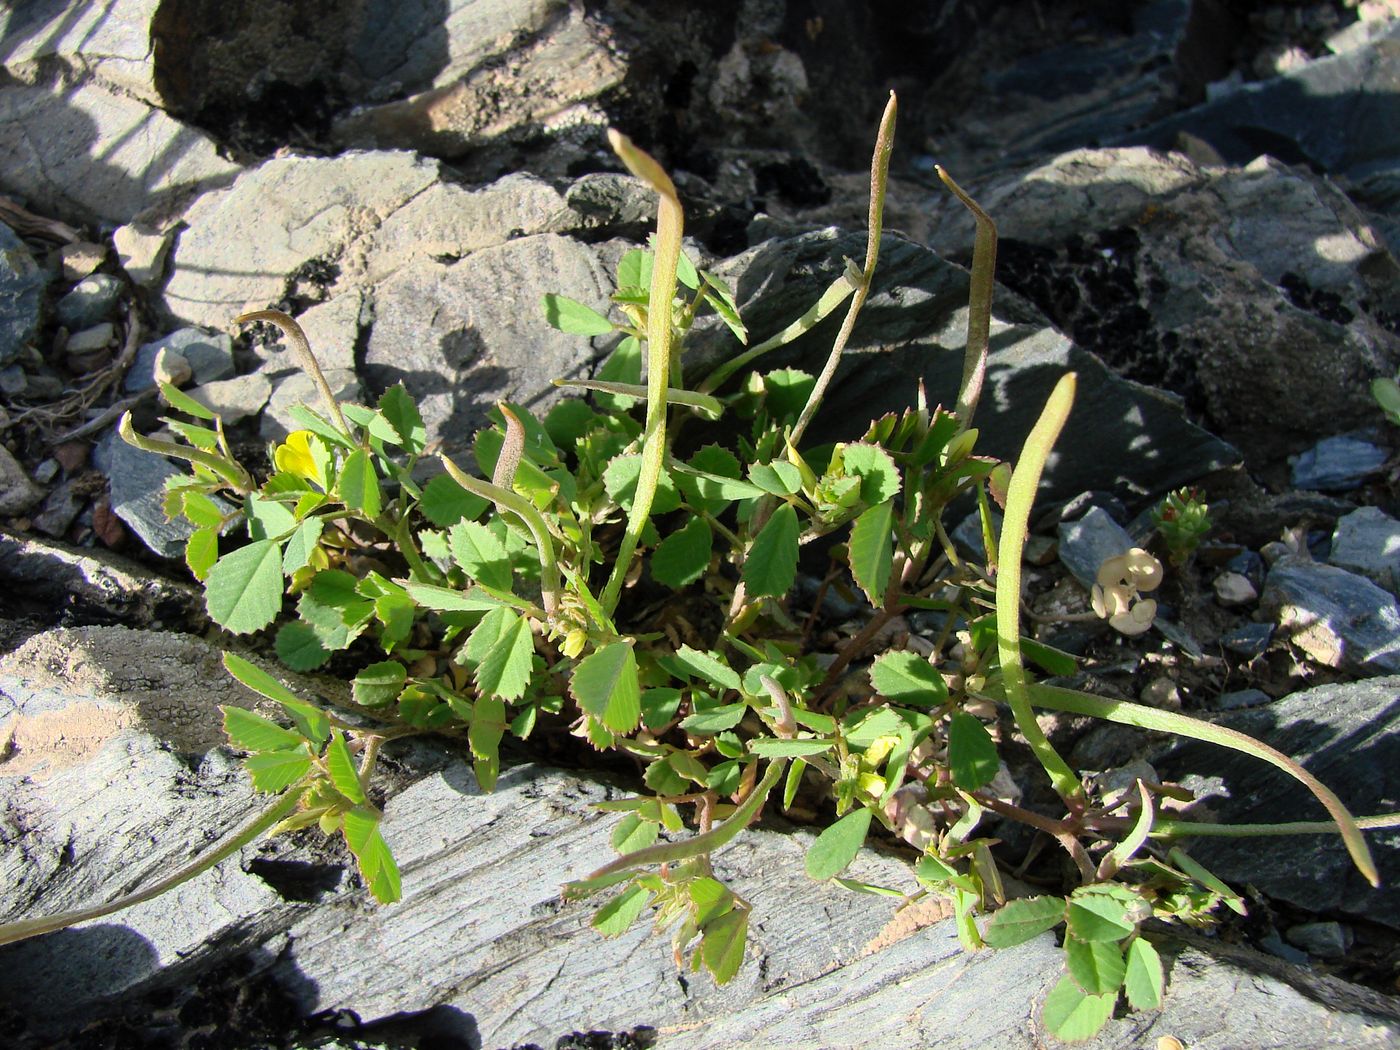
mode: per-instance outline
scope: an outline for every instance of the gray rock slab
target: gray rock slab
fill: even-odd
[[[299,372],[285,377],[273,388],[260,423],[259,433],[264,441],[280,440],[293,430],[300,429],[300,425],[290,416],[290,410],[299,405],[306,405],[324,414],[325,410],[316,386],[310,376]],[[354,372],[347,370],[328,370],[323,373],[336,401],[359,401],[361,393],[360,384]]]
[[[1365,578],[1340,568],[1294,557],[1284,557],[1271,566],[1260,601],[1261,614],[1273,618],[1283,636],[1319,663],[1363,675],[1400,671],[1400,610],[1394,597]]]
[[[120,623],[154,629],[179,624],[199,629],[206,621],[202,591],[188,583],[162,578],[131,559],[110,552],[72,547],[62,543],[0,532],[0,581],[11,609],[42,611],[45,616]]]
[[[164,488],[167,477],[188,473],[165,457],[136,448],[121,440],[114,429],[94,451],[94,461],[109,478],[111,510],[154,552],[166,558],[179,558],[183,556],[185,542],[194,531],[184,519],[167,520],[164,513]]]
[[[12,362],[35,337],[40,323],[44,292],[49,279],[35,260],[26,245],[11,228],[0,222],[0,367]]]
[[[1340,435],[1324,439],[1299,455],[1292,466],[1291,475],[1292,484],[1297,488],[1330,492],[1345,492],[1356,488],[1381,470],[1387,458],[1386,451],[1373,443],[1350,435]]]
[[[220,417],[225,424],[231,424],[262,411],[272,393],[272,382],[264,375],[254,373],[204,384],[186,391],[192,399],[200,403]]]
[[[89,221],[127,222],[146,209],[172,206],[184,197],[230,182],[240,168],[219,156],[211,137],[130,96],[90,82],[67,87],[9,85],[0,95],[0,188],[26,198],[32,208]]]
[[[987,381],[974,422],[980,429],[978,451],[1014,460],[1053,386],[1067,370],[1079,374],[1076,404],[1048,467],[1040,499],[1066,499],[1087,490],[1106,490],[1135,499],[1183,484],[1239,460],[1235,449],[1186,420],[1179,404],[1169,396],[1117,376],[1091,354],[1074,346],[1025,301],[999,289],[994,306]],[[849,440],[860,436],[872,418],[913,405],[918,380],[923,378],[930,404],[954,404],[961,376],[967,312],[967,272],[931,252],[894,236],[885,236],[873,290],[813,430],[813,438]],[[737,286],[739,301],[755,341],[764,339],[799,317],[840,274],[843,256],[864,257],[864,236],[827,230],[768,241],[718,267]],[[840,319],[830,318],[791,346],[764,359],[763,369],[798,364],[815,373],[821,369]],[[733,337],[713,330],[696,334],[692,341],[695,372],[736,351]]]
[[[161,350],[169,350],[182,356],[190,365],[195,383],[207,383],[227,378],[233,374],[234,364],[231,337],[223,331],[211,332],[195,327],[184,327],[141,347],[124,380],[124,388],[129,392],[139,392],[155,384],[155,361]]]
[[[120,279],[108,274],[92,274],[77,283],[72,290],[62,297],[56,304],[55,313],[58,322],[71,330],[87,328],[112,318],[123,292],[124,286]]]
[[[1095,506],[1075,521],[1061,523],[1058,528],[1060,560],[1087,589],[1096,584],[1098,571],[1104,561],[1125,553],[1134,546],[1131,536],[1102,508]]]
[[[325,371],[354,369],[366,305],[366,295],[360,288],[352,288],[342,294],[312,307],[297,315],[296,319],[320,365]],[[255,342],[254,350],[261,361],[259,371],[267,375],[279,375],[300,370],[301,366],[294,354],[287,349],[285,338],[281,330],[269,325],[275,336],[275,341],[268,343]]]
[[[401,381],[418,400],[430,439],[441,438],[449,452],[465,447],[495,401],[508,400],[540,413],[561,396],[552,380],[585,376],[599,353],[589,338],[561,334],[545,322],[542,294],[554,291],[606,312],[613,283],[593,249],[565,236],[541,234],[486,248],[450,265],[423,260],[405,267],[374,287],[374,321],[365,342],[364,373],[370,387],[379,391]]]
[[[1363,507],[1339,519],[1333,533],[1328,559],[1331,564],[1362,574],[1394,594],[1400,581],[1400,522],[1376,507]]]
[[[0,15],[1,62],[6,70],[27,81],[39,73],[47,63],[60,62],[69,72],[94,77],[146,101],[158,104],[159,98],[154,82],[155,65],[149,30],[158,5],[157,0],[131,0],[94,4],[79,0],[40,0],[9,6]]]
[[[1355,683],[1319,686],[1258,707],[1221,716],[1217,722],[1257,737],[1298,761],[1334,791],[1356,816],[1392,812],[1400,792],[1400,677],[1383,677]],[[1400,832],[1392,828],[1365,833],[1385,886],[1374,890],[1355,870],[1339,837],[1333,834],[1252,839],[1202,838],[1188,841],[1191,855],[1225,880],[1253,885],[1268,896],[1311,910],[1362,917],[1400,930],[1400,900],[1392,889],[1400,873]],[[1265,763],[1210,745],[1188,741],[1151,761],[1165,778],[1182,781],[1204,799],[1202,819],[1227,822],[1262,823],[1327,819],[1325,811],[1300,784]]]
[[[30,477],[5,447],[0,444],[0,516],[12,517],[22,514],[36,506],[43,498],[44,492]]]

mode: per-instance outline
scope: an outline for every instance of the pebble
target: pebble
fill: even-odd
[[[1234,572],[1224,572],[1215,577],[1212,586],[1218,603],[1224,607],[1231,608],[1252,604],[1258,597],[1258,591],[1245,575]]]
[[[1262,588],[1266,566],[1262,557],[1254,551],[1246,550],[1228,559],[1225,567],[1230,571],[1244,576],[1257,589]]]
[[[80,355],[105,348],[110,345],[116,331],[112,323],[104,322],[71,334],[66,345],[65,352],[70,356]]]
[[[1338,959],[1344,957],[1350,948],[1352,940],[1351,931],[1338,922],[1332,921],[1301,923],[1288,929],[1285,934],[1287,941],[1311,955],[1323,959]]]
[[[78,282],[89,276],[105,261],[107,250],[104,246],[90,242],[75,242],[61,246],[59,254],[64,279],[69,282]]]
[[[1285,943],[1276,931],[1272,931],[1259,939],[1259,946],[1267,953],[1291,963],[1302,966],[1307,966],[1310,960],[1306,953]]]
[[[111,275],[98,273],[84,278],[68,293],[58,301],[55,311],[58,322],[71,330],[90,328],[112,317],[122,296],[123,284],[120,279]]]
[[[1139,699],[1143,704],[1152,707],[1169,710],[1180,710],[1182,706],[1182,698],[1177,683],[1168,677],[1163,676],[1154,679],[1140,692]]]
[[[0,392],[10,397],[16,397],[24,393],[27,386],[27,377],[22,367],[16,363],[0,369]]]
[[[1221,641],[1225,648],[1231,652],[1251,659],[1265,652],[1272,638],[1274,627],[1267,623],[1247,623],[1223,635]]]
[[[161,231],[148,225],[134,223],[117,228],[112,235],[120,264],[133,282],[143,287],[152,287],[158,282],[164,271],[165,260],[172,238],[172,230]]]
[[[1215,700],[1214,706],[1220,710],[1233,710],[1260,706],[1271,702],[1271,698],[1260,689],[1251,688],[1220,694]]]
[[[43,497],[43,493],[4,446],[0,444],[0,516],[8,517],[22,514],[36,506]]]
[[[1087,589],[1096,583],[1098,570],[1105,560],[1125,553],[1134,546],[1129,534],[1101,507],[1093,506],[1080,519],[1070,522],[1062,522],[1058,528],[1060,560]]]
[[[1332,536],[1329,560],[1333,565],[1361,574],[1395,594],[1400,578],[1400,522],[1376,507],[1363,507],[1338,520]]]
[[[156,382],[168,384],[178,388],[189,382],[193,375],[193,370],[188,360],[184,355],[169,347],[163,347],[157,352],[153,367],[153,376]]]
[[[33,478],[41,484],[47,484],[53,481],[60,469],[60,465],[57,460],[51,457],[40,462],[32,472]]]
[[[1298,488],[1329,492],[1345,492],[1356,488],[1381,470],[1387,458],[1387,452],[1369,441],[1350,435],[1340,435],[1324,439],[1297,457],[1292,466],[1292,484]]]
[[[155,360],[162,349],[180,353],[189,363],[194,381],[200,384],[230,377],[234,371],[232,341],[226,333],[210,333],[198,328],[189,327],[178,330],[140,348],[124,382],[124,389],[129,393],[140,392],[154,385]]]

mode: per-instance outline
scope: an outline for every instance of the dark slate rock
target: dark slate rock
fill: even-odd
[[[1337,793],[1355,816],[1393,811],[1400,796],[1400,676],[1353,683],[1327,685],[1296,693],[1264,706],[1223,716],[1216,721],[1262,740],[1295,759]],[[1375,890],[1356,872],[1338,835],[1288,836],[1266,840],[1214,838],[1191,839],[1191,855],[1222,878],[1255,886],[1266,895],[1314,911],[1359,916],[1400,930],[1400,897],[1391,888],[1400,874],[1400,828],[1366,833],[1385,887]],[[1150,760],[1165,779],[1183,782],[1205,800],[1211,821],[1261,823],[1330,819],[1303,786],[1263,762],[1207,743],[1188,742]]]
[[[1059,524],[1059,559],[1087,589],[1095,584],[1099,568],[1105,560],[1125,553],[1134,546],[1130,536],[1103,508],[1095,506],[1077,520]]]
[[[74,331],[91,327],[112,318],[120,301],[124,286],[120,279],[111,275],[98,273],[90,275],[82,280],[56,303],[56,317],[60,324]]]
[[[1214,701],[1213,706],[1220,710],[1235,710],[1256,707],[1270,702],[1270,697],[1262,691],[1257,689],[1247,689],[1220,694]]]
[[[1386,451],[1368,441],[1349,435],[1340,435],[1319,441],[1314,447],[1299,455],[1292,468],[1292,484],[1297,488],[1331,492],[1345,492],[1356,488],[1381,470],[1387,458]]]
[[[1266,623],[1247,623],[1226,633],[1221,640],[1226,649],[1236,654],[1250,658],[1260,655],[1267,649],[1273,634],[1273,625]]]
[[[1400,671],[1400,611],[1395,598],[1365,578],[1338,568],[1295,557],[1283,557],[1271,567],[1259,605],[1263,614],[1273,617],[1288,640],[1319,663],[1361,674],[1375,674]]]
[[[48,278],[37,263],[22,240],[6,225],[0,223],[0,367],[10,363],[35,336],[41,319],[42,297]]]
[[[1053,386],[1067,370],[1078,372],[1077,402],[1043,482],[1040,498],[1050,503],[1092,489],[1108,489],[1131,503],[1239,461],[1236,450],[1185,420],[1177,400],[1115,375],[1094,356],[1074,346],[1025,301],[998,288],[986,383],[975,420],[981,432],[977,452],[1015,459]],[[954,405],[962,373],[968,289],[968,272],[925,249],[891,234],[884,238],[873,290],[809,437],[828,440],[857,439],[875,417],[913,405],[918,381],[923,379],[930,404]],[[864,257],[865,236],[829,229],[769,240],[717,268],[737,285],[738,300],[755,342],[768,337],[802,315],[841,273],[843,256]],[[763,359],[763,369],[797,364],[814,372],[821,370],[841,318],[834,315],[790,346]],[[694,333],[689,344],[692,375],[735,351],[732,335],[710,330]]]
[[[193,531],[184,519],[167,520],[163,508],[165,479],[188,472],[165,457],[136,448],[123,441],[114,430],[94,451],[94,462],[110,479],[110,508],[153,552],[169,558],[182,558],[185,542]],[[232,510],[215,496],[225,510]]]
[[[1328,560],[1335,565],[1361,574],[1394,593],[1400,580],[1400,522],[1376,507],[1363,507],[1340,519],[1332,535]]]
[[[1261,556],[1253,551],[1246,550],[1230,559],[1226,564],[1227,569],[1243,576],[1257,589],[1262,588],[1265,574],[1265,565]]]
[[[1287,940],[1312,955],[1324,959],[1335,959],[1344,957],[1351,946],[1352,936],[1348,928],[1334,921],[1303,923],[1290,927],[1285,934]]]

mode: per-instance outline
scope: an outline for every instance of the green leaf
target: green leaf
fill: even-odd
[[[713,685],[726,690],[740,690],[742,685],[739,675],[731,669],[726,661],[712,652],[703,652],[695,649],[688,645],[684,645],[674,653],[674,659],[688,671]]]
[[[905,897],[905,893],[897,889],[836,876],[834,880],[837,884],[850,891],[865,894],[901,898]]]
[[[871,821],[872,812],[864,806],[849,813],[823,831],[807,851],[805,863],[807,874],[814,879],[823,880],[836,876],[850,864],[863,844]]]
[[[612,832],[611,841],[614,849],[621,855],[649,846],[655,842],[659,833],[659,825],[653,822],[645,820],[636,813],[626,813]]]
[[[1154,946],[1139,936],[1130,945],[1127,952],[1126,965],[1123,987],[1131,1006],[1138,1010],[1150,1010],[1160,1007],[1163,995],[1164,975],[1161,959]]]
[[[296,526],[295,516],[291,508],[281,502],[265,499],[255,493],[249,495],[245,504],[245,511],[250,539],[257,540],[281,538]]]
[[[322,645],[314,629],[307,623],[300,621],[292,621],[283,625],[276,634],[275,649],[279,660],[288,668],[295,671],[309,671],[326,664],[330,654]]]
[[[678,711],[682,690],[669,687],[659,687],[644,690],[641,694],[641,704],[643,724],[649,729],[656,730],[668,724],[675,716]]]
[[[1119,941],[1134,932],[1135,926],[1127,917],[1127,906],[1120,900],[1106,894],[1087,894],[1081,890],[1072,895],[1069,902],[1068,927],[1071,934],[1081,940],[1089,942],[1106,941]]]
[[[262,752],[246,756],[244,763],[250,774],[254,790],[261,793],[277,793],[299,780],[311,769],[313,759],[305,752],[303,744],[303,749]]]
[[[892,568],[894,504],[891,499],[869,508],[858,517],[853,526],[849,542],[849,564],[855,580],[865,593],[872,605],[878,608],[883,606]]]
[[[949,764],[955,783],[964,790],[974,791],[991,782],[998,772],[999,764],[996,746],[982,723],[972,715],[959,711],[951,716],[948,738],[948,752]]]
[[[784,503],[775,510],[754,541],[745,560],[741,575],[751,599],[763,596],[784,597],[791,588],[795,579],[799,549],[799,525],[796,513],[791,505]]]
[[[756,463],[749,468],[748,475],[750,481],[765,492],[773,495],[784,496],[796,493],[801,489],[802,480],[800,471],[795,465],[783,460],[779,460],[769,463]]]
[[[548,292],[544,297],[545,316],[548,324],[562,332],[591,337],[609,334],[614,328],[613,324],[594,310],[568,297]]]
[[[1102,995],[1115,994],[1123,983],[1126,968],[1123,953],[1115,943],[1107,941],[1084,942],[1073,936],[1066,938],[1065,947],[1066,959],[1070,973],[1080,988],[1090,995]]]
[[[474,770],[482,790],[488,792],[494,791],[499,771],[499,744],[506,730],[504,701],[494,696],[486,695],[479,698],[475,705],[469,730],[469,740],[474,758]]]
[[[992,916],[981,936],[985,943],[994,948],[1004,948],[1023,943],[1060,924],[1065,919],[1066,905],[1064,898],[1047,896],[1011,900]],[[947,868],[952,873],[944,878],[956,877],[956,870]]]
[[[448,534],[449,548],[455,561],[473,578],[490,587],[507,592],[511,590],[512,576],[508,555],[502,543],[490,529],[476,521],[460,521],[452,526]]]
[[[718,764],[708,771],[705,783],[707,787],[723,796],[733,795],[739,789],[742,773],[742,764],[736,760],[730,760]]]
[[[282,568],[284,575],[290,575],[308,564],[323,532],[324,520],[318,517],[304,519],[288,539],[283,554]]]
[[[604,487],[608,494],[623,510],[631,510],[644,458],[640,455],[622,455],[614,458],[605,469],[603,477]],[[653,515],[667,513],[680,507],[680,496],[668,472],[663,468],[659,476],[651,511]]]
[[[648,905],[653,896],[652,892],[644,887],[634,884],[627,887],[601,907],[590,924],[603,936],[609,938],[618,936],[626,931]]]
[[[172,385],[163,381],[157,381],[162,397],[172,408],[198,418],[209,420],[213,420],[217,417],[212,411]]]
[[[693,735],[713,735],[737,726],[749,709],[743,704],[732,704],[711,708],[692,714],[680,723],[682,728]]]
[[[325,757],[325,762],[332,784],[340,794],[355,804],[365,803],[364,791],[343,733],[337,731],[332,733]]]
[[[299,403],[288,409],[287,415],[301,427],[310,431],[331,444],[347,449],[353,449],[355,444],[346,434],[308,406]]]
[[[861,443],[846,445],[842,452],[842,460],[846,473],[861,476],[861,499],[868,505],[873,506],[891,499],[898,493],[900,486],[898,470],[889,454],[878,446]]]
[[[793,761],[786,774],[783,795],[783,806],[784,810],[790,809],[797,792],[801,785],[807,764],[803,759],[799,758]]]
[[[834,742],[830,740],[796,739],[781,739],[764,737],[752,740],[749,744],[749,752],[762,758],[797,757],[806,757],[825,753],[834,746]]]
[[[401,898],[401,883],[399,870],[379,827],[379,814],[362,806],[344,813],[342,828],[345,841],[356,857],[361,874],[375,899],[382,903],[393,903]]]
[[[767,373],[763,377],[765,391],[765,403],[770,417],[776,420],[788,420],[795,421],[805,406],[816,383],[815,376],[802,370],[784,367]]]
[[[693,517],[682,528],[663,539],[651,556],[651,570],[653,578],[665,585],[679,590],[702,576],[708,567],[712,551],[713,537],[711,528],[702,517]]]
[[[348,508],[361,512],[370,518],[376,518],[381,512],[381,495],[377,476],[370,455],[364,449],[357,449],[347,456],[341,467],[337,486],[340,498]]]
[[[583,710],[599,719],[606,728],[616,733],[628,733],[637,727],[641,711],[637,663],[631,644],[619,641],[604,646],[584,659],[575,667],[570,684],[570,691]]]
[[[218,528],[222,526],[224,518],[224,512],[212,497],[202,492],[194,491],[186,491],[183,498],[183,513],[190,522],[198,528]]]
[[[682,251],[677,258],[677,279],[679,283],[692,290],[698,290],[700,283],[700,276],[692,260]],[[649,240],[655,249],[655,234]]]
[[[872,684],[880,694],[890,700],[904,705],[930,707],[943,703],[948,697],[947,686],[941,674],[923,658],[916,653],[901,651],[886,653],[877,659],[871,669]]]
[[[476,676],[477,687],[485,693],[507,700],[516,700],[522,696],[529,682],[532,667],[533,641],[529,620],[518,616],[478,665]]]
[[[323,743],[329,735],[329,720],[324,711],[292,694],[288,689],[266,672],[233,653],[223,654],[224,667],[241,683],[261,695],[276,702],[285,709],[302,735],[318,744]]]
[[[224,715],[224,729],[231,745],[237,748],[252,752],[276,751],[299,747],[305,740],[300,735],[259,715],[238,707],[228,706],[222,708]]]
[[[639,383],[641,379],[641,362],[642,354],[640,341],[631,335],[621,340],[599,369],[595,378],[599,380],[624,383]],[[608,393],[594,393],[595,404],[606,411],[622,413],[633,406],[637,399],[627,396]]]
[[[447,474],[441,474],[431,479],[424,488],[419,503],[419,509],[426,518],[434,524],[444,528],[451,526],[464,519],[475,519],[490,505],[488,500],[466,490]]]
[[[361,670],[354,680],[352,694],[354,701],[362,706],[375,707],[385,705],[397,699],[403,688],[406,680],[406,669],[399,662],[390,660],[372,664]]]
[[[482,612],[502,607],[506,604],[477,586],[463,590],[409,581],[404,585],[409,596],[421,606],[438,611],[459,612]]]
[[[234,634],[247,634],[264,628],[274,620],[281,609],[283,593],[282,546],[274,540],[259,540],[221,557],[209,571],[205,583],[207,609],[211,619]]]
[[[400,382],[389,389],[379,398],[378,408],[398,436],[399,442],[409,454],[415,455],[423,450],[426,440],[426,429],[416,403]]]
[[[1074,1042],[1090,1039],[1101,1030],[1110,1017],[1117,998],[1117,994],[1091,995],[1083,992],[1071,977],[1066,974],[1057,984],[1047,997],[1042,1013],[1042,1019],[1047,1029],[1060,1040]]]
[[[495,646],[518,618],[515,613],[505,607],[497,607],[488,611],[471,631],[466,644],[459,652],[457,659],[466,666],[474,669],[480,665]]]
[[[702,960],[717,984],[724,985],[736,975],[744,960],[746,937],[750,911],[746,908],[736,908],[711,921],[703,930],[701,948]]]
[[[706,286],[703,295],[724,323],[742,344],[747,345],[748,337],[747,329],[740,316],[732,295],[715,276],[705,271],[701,271],[700,276]]]
[[[189,538],[186,545],[185,560],[195,578],[202,581],[206,580],[209,572],[218,560],[218,530],[214,527],[197,529]]]

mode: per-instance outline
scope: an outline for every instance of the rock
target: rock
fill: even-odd
[[[22,366],[15,363],[0,369],[0,392],[11,398],[18,396],[26,390],[27,385],[27,378]]]
[[[586,375],[597,353],[588,339],[560,334],[548,325],[538,301],[547,290],[557,292],[604,311],[612,285],[595,252],[574,240],[546,233],[484,249],[450,265],[425,261],[404,267],[375,287],[375,318],[365,342],[364,373],[370,386],[379,391],[401,381],[418,400],[430,440],[442,438],[449,453],[465,447],[495,401],[510,400],[541,414],[560,395],[552,380]]]
[[[1179,711],[1182,706],[1182,697],[1180,689],[1174,680],[1166,676],[1160,676],[1151,680],[1140,692],[1138,700],[1146,706],[1175,711]]]
[[[199,630],[207,620],[201,589],[157,576],[138,563],[114,554],[76,548],[30,536],[21,537],[0,532],[0,579],[11,609],[62,623],[122,623],[129,626],[159,629],[164,625],[180,625]]]
[[[262,411],[272,393],[272,382],[264,375],[255,373],[205,384],[187,391],[190,397],[218,415],[226,426]]]
[[[83,279],[68,293],[58,301],[55,311],[58,322],[71,330],[88,328],[112,318],[120,301],[124,287],[119,279],[108,274],[94,274]]]
[[[164,350],[173,351],[184,357],[190,366],[194,381],[201,384],[225,378],[233,374],[234,368],[231,338],[224,332],[211,333],[198,328],[189,327],[179,329],[160,339],[142,346],[125,378],[124,389],[130,392],[138,392],[154,385],[156,357]]]
[[[1252,688],[1224,693],[1215,698],[1213,705],[1218,710],[1226,711],[1257,707],[1271,702],[1271,698],[1260,690]]]
[[[1387,452],[1368,441],[1348,435],[1325,438],[1297,457],[1292,467],[1292,484],[1299,488],[1333,492],[1345,492],[1356,488],[1381,470],[1387,458]]]
[[[130,280],[137,285],[146,288],[154,288],[160,281],[164,272],[166,257],[176,231],[147,223],[135,222],[118,227],[112,234],[112,239],[120,264]]]
[[[1334,530],[1328,559],[1331,564],[1356,572],[1394,593],[1400,583],[1400,523],[1376,507],[1363,507],[1340,519]]]
[[[24,513],[36,506],[43,498],[43,492],[32,480],[4,445],[0,445],[0,516],[13,517]]]
[[[1244,576],[1256,590],[1262,587],[1266,568],[1261,555],[1253,551],[1247,550],[1230,558],[1226,564],[1226,568],[1230,571]]]
[[[1346,684],[1325,685],[1293,694],[1267,705],[1222,716],[1218,723],[1254,736],[1300,762],[1341,798],[1354,815],[1390,812],[1400,786],[1400,678],[1388,677]],[[1235,884],[1250,884],[1269,897],[1315,912],[1353,916],[1400,930],[1400,900],[1387,888],[1373,889],[1355,869],[1338,835],[1272,837],[1263,850],[1258,839],[1201,838],[1191,840],[1190,854],[1216,875]],[[1188,741],[1150,758],[1165,779],[1184,783],[1202,798],[1203,819],[1231,823],[1267,823],[1327,819],[1323,809],[1300,784],[1265,763],[1213,745]],[[1383,879],[1392,880],[1400,862],[1400,832],[1393,828],[1367,831],[1366,838]]]
[[[3,67],[23,80],[31,80],[57,61],[70,73],[90,76],[152,104],[159,104],[149,26],[158,6],[155,0],[131,0],[95,6],[76,0],[41,0],[12,8],[8,14],[0,14],[0,30],[6,39]]]
[[[26,346],[31,344],[37,333],[40,322],[44,291],[47,285],[47,277],[20,238],[7,226],[0,222],[0,367],[15,360]]]
[[[87,496],[79,490],[72,479],[65,479],[48,492],[40,510],[32,515],[31,526],[44,535],[61,539],[67,535],[74,521],[88,502]]]
[[[167,520],[164,513],[164,485],[168,477],[188,473],[165,457],[130,446],[112,430],[94,452],[94,462],[110,480],[110,509],[155,553],[168,558],[183,557],[185,542],[194,531],[184,519]]]
[[[324,413],[319,394],[310,376],[303,373],[295,373],[280,380],[272,391],[260,424],[260,437],[265,441],[281,440],[290,432],[301,427],[289,416],[289,410],[298,405],[306,405]],[[359,382],[354,372],[346,370],[325,371],[325,377],[337,401],[359,401],[361,392]]]
[[[1360,674],[1377,674],[1400,669],[1400,611],[1395,598],[1363,577],[1333,566],[1319,564],[1296,557],[1282,558],[1270,568],[1260,605],[1261,613],[1272,618],[1286,638],[1318,663]]]
[[[80,241],[63,245],[59,250],[64,281],[80,282],[94,272],[106,260],[107,250],[105,246],[89,242]]]
[[[1166,395],[1122,379],[1056,331],[1023,299],[999,291],[993,310],[992,347],[985,386],[974,422],[980,429],[978,453],[1014,459],[1056,381],[1069,369],[1079,374],[1075,408],[1046,473],[1039,499],[1052,502],[1095,488],[1134,500],[1181,485],[1237,460],[1235,449],[1184,420],[1180,405]],[[961,377],[968,288],[966,271],[903,239],[886,235],[873,290],[812,431],[813,439],[850,440],[860,437],[873,417],[913,405],[917,380],[923,378],[930,404],[954,404]],[[863,257],[865,236],[826,230],[769,240],[713,268],[737,285],[739,304],[755,339],[767,338],[807,310],[840,274],[842,256]],[[800,365],[820,371],[839,321],[835,317],[764,361],[763,369]],[[689,343],[691,375],[734,351],[732,335],[708,329],[693,332]]]
[[[1212,587],[1217,602],[1227,608],[1235,608],[1251,604],[1258,599],[1258,591],[1246,576],[1235,572],[1223,572],[1216,576],[1212,582]]]
[[[362,319],[367,311],[365,294],[356,287],[295,317],[323,370],[353,370],[356,366],[356,354],[362,328]],[[255,350],[263,362],[259,370],[268,375],[282,375],[302,368],[295,357],[286,347],[285,338],[280,330],[271,325],[278,341],[270,345],[255,345]]]
[[[158,350],[153,366],[153,379],[156,384],[166,384],[177,387],[183,386],[194,376],[188,358],[167,346]]]
[[[132,97],[92,82],[73,86],[9,85],[0,96],[0,187],[27,198],[31,208],[73,216],[85,222],[102,220],[123,224],[144,210],[172,206],[181,198],[231,181],[239,166],[219,157],[212,139]]]
[[[1352,937],[1349,929],[1335,921],[1303,923],[1290,927],[1285,934],[1287,940],[1312,955],[1324,959],[1339,959],[1344,957],[1351,947]]]
[[[66,343],[65,350],[70,357],[89,353],[110,347],[115,334],[115,326],[110,322],[104,322],[71,334]]]
[[[1223,635],[1220,641],[1227,650],[1250,659],[1260,655],[1267,649],[1273,634],[1273,625],[1265,623],[1247,623]]]
[[[1101,508],[1094,506],[1076,521],[1061,522],[1058,528],[1060,560],[1086,588],[1092,588],[1096,582],[1099,568],[1106,560],[1127,552],[1135,545],[1128,533]]]

